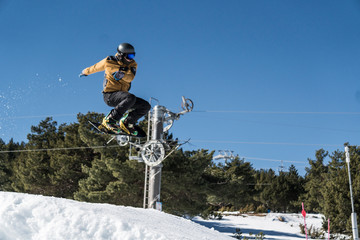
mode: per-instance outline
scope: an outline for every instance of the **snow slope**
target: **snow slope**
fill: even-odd
[[[230,240],[235,238],[236,229],[240,229],[243,237],[248,237],[255,240],[255,234],[263,232],[267,240],[296,240],[305,239],[305,235],[300,233],[299,224],[303,224],[304,220],[301,214],[293,214],[271,213],[260,216],[245,214],[239,216],[235,213],[224,213],[223,220],[204,220],[198,217],[191,221],[155,210],[102,204],[87,203],[64,199],[19,193],[0,192],[0,240],[85,240],[89,239],[94,240],[173,240]],[[307,214],[306,220],[308,229],[311,225],[317,229],[321,229],[323,215],[317,214]]]
[[[228,240],[235,239],[223,234],[200,225],[189,220],[154,210],[119,206],[104,204],[96,204],[80,202],[65,199],[18,193],[0,192],[0,240],[54,240],[59,239],[84,240],[89,239],[100,240],[104,239],[129,240],[165,240],[178,239],[185,240],[189,239],[206,240]]]

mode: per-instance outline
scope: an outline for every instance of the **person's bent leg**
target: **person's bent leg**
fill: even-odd
[[[135,109],[134,110],[130,112],[126,120],[128,121],[126,122],[133,124],[137,122],[140,118],[148,113],[151,107],[151,105],[145,100],[141,98],[137,97],[136,96],[136,100],[134,104],[131,108]]]
[[[114,108],[110,113],[112,118],[118,121],[120,120],[120,119],[127,110],[133,107],[136,102],[136,97],[132,94],[128,92],[127,92],[117,91],[119,92],[108,93],[104,93],[104,100],[107,105]]]

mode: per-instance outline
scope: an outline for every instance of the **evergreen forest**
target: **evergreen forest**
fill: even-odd
[[[206,217],[221,209],[245,212],[251,211],[258,212],[301,212],[301,203],[304,202],[307,213],[320,213],[325,216],[324,227],[330,217],[333,232],[351,235],[351,206],[348,173],[344,151],[337,151],[330,153],[322,149],[317,150],[314,156],[309,158],[305,176],[300,176],[294,165],[279,173],[271,169],[254,169],[250,163],[238,157],[232,160],[217,162],[212,161],[214,152],[204,149],[185,151],[180,147],[163,162],[161,193],[162,206],[165,212],[181,216],[192,216],[199,215]],[[129,160],[129,147],[121,147],[114,142],[107,147],[101,147],[110,139],[107,135],[95,133],[89,125],[87,121],[100,122],[104,116],[98,113],[90,112],[86,114],[77,114],[78,122],[69,124],[59,124],[51,118],[44,119],[36,126],[32,126],[26,142],[17,143],[11,140],[7,143],[0,139],[0,191],[9,191],[44,195],[96,203],[103,203],[139,207],[143,207],[145,163]],[[351,172],[355,211],[360,213],[360,147],[349,145],[351,160]],[[140,124],[147,125],[145,120]],[[172,139],[172,135],[166,137]]]

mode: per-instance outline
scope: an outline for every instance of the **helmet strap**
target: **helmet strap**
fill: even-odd
[[[115,56],[118,61],[122,61],[123,57],[120,53],[116,53]]]

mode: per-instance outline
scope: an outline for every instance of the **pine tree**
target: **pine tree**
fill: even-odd
[[[163,209],[167,212],[178,215],[186,215],[193,216],[199,214],[207,208],[206,201],[207,203],[207,183],[204,177],[204,173],[207,167],[211,162],[213,152],[209,153],[207,150],[189,151],[183,152],[181,149],[176,151],[168,158],[163,163],[162,176],[161,199],[163,203]]]
[[[344,157],[340,156],[342,154],[338,151],[329,157],[333,160],[329,163],[329,170],[323,185],[321,192],[323,196],[324,201],[320,203],[324,213],[326,217],[331,219],[331,227],[334,232],[344,233],[346,228],[346,223],[348,220],[351,213],[350,198],[348,197],[349,191],[349,184],[347,178],[346,167],[344,162]]]
[[[51,184],[50,174],[51,176],[53,174],[53,170],[50,165],[50,156],[47,149],[55,148],[57,139],[63,134],[59,133],[56,126],[57,122],[52,120],[52,118],[46,118],[45,120],[41,121],[39,125],[30,127],[32,133],[27,136],[29,141],[26,145],[26,149],[30,152],[23,153],[18,157],[14,165],[14,176],[12,186],[16,191],[25,192],[36,194],[51,195],[55,192],[55,188]]]
[[[323,196],[323,200],[320,205],[326,218],[331,218],[331,227],[334,232],[351,234],[351,204],[348,174],[345,159],[345,153],[341,151],[336,151],[330,155],[331,161],[328,166],[328,170],[321,192]],[[355,212],[360,212],[360,206],[359,196],[360,190],[360,147],[349,146],[350,150],[351,160],[350,167],[351,165],[351,172]]]
[[[12,168],[11,164],[14,159],[15,159],[15,155],[13,153],[9,152],[10,153],[0,153],[0,191],[9,191],[13,190],[11,186]],[[15,144],[12,138],[7,146],[4,141],[0,138],[0,151],[11,151],[17,149],[18,144]]]
[[[105,148],[97,148],[93,149],[96,155],[90,166],[82,165],[82,172],[87,176],[79,181],[79,190],[74,194],[74,198],[78,200],[93,202],[105,202],[115,204],[138,206],[142,205],[144,170],[143,164],[128,160],[128,148],[116,144]],[[85,115],[78,114],[80,139],[89,147],[96,146],[101,146],[108,141],[109,136],[97,133],[91,130],[91,127],[88,123],[89,120],[96,122],[100,122],[103,116],[95,113],[89,113]]]
[[[206,170],[207,176],[207,180],[209,183],[210,194],[209,199],[212,204],[231,205],[238,210],[240,207],[244,207],[252,202],[252,195],[254,192],[254,171],[250,163],[246,162],[242,159],[237,157],[233,160],[227,161],[224,163],[214,164]]]
[[[303,180],[298,174],[298,172],[295,166],[291,165],[288,170],[288,172],[281,172],[277,176],[273,170],[266,171],[262,170],[256,174],[257,184],[256,189],[259,195],[255,199],[259,201],[267,208],[277,212],[284,212],[297,210],[297,207],[295,203],[300,195],[304,191],[302,187]]]
[[[318,213],[322,212],[321,204],[324,200],[323,196],[321,192],[321,189],[324,184],[328,170],[328,167],[324,163],[324,159],[328,156],[328,152],[322,149],[316,151],[316,160],[308,159],[310,167],[305,168],[306,172],[304,190],[305,188],[305,194],[302,195],[299,202],[303,202],[306,204],[306,208],[308,212],[314,212]]]
[[[70,150],[49,151],[50,163],[51,170],[53,168],[52,174],[49,174],[50,182],[54,189],[53,196],[67,198],[73,198],[73,194],[78,190],[78,183],[80,179],[85,178],[86,175],[82,172],[82,166],[89,166],[95,155],[91,149],[81,149],[81,147],[87,147],[81,140],[78,133],[79,124],[75,123],[67,126],[63,125],[59,127],[59,132],[63,132],[65,134],[61,138],[57,139],[56,144],[57,148],[67,148]]]
[[[254,195],[254,199],[258,202],[263,205],[268,209],[272,209],[273,207],[273,198],[276,198],[276,193],[273,192],[272,186],[275,181],[276,177],[276,176],[275,172],[271,169],[267,170],[262,169],[257,171],[256,172],[255,177],[256,181],[255,190],[256,190],[256,194]]]
[[[275,193],[271,196],[272,204],[272,209],[273,209],[277,212],[286,212],[288,205],[289,201],[288,203],[287,197],[290,190],[291,192],[291,188],[287,180],[285,172],[280,172],[278,176],[275,179],[271,186],[272,192]]]
[[[301,205],[298,201],[299,197],[300,196],[305,193],[304,186],[303,188],[305,182],[304,178],[299,175],[297,170],[294,165],[291,165],[286,175],[287,181],[290,187],[290,191],[287,192],[287,194],[286,198],[288,202],[287,211],[292,212],[299,212],[301,209]]]

